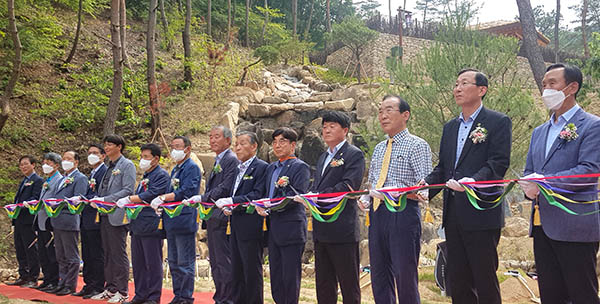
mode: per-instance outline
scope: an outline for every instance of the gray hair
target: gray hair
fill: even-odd
[[[244,135],[249,137],[251,145],[252,144],[257,144],[258,142],[258,138],[256,133],[248,131],[241,131],[236,134],[236,137],[243,136],[245,136]]]
[[[219,125],[212,128],[213,130],[218,129],[222,130],[223,137],[230,139],[232,139],[233,135],[231,130],[227,127],[222,125]]]
[[[59,154],[52,152],[47,152],[49,153],[45,153],[43,157],[43,160],[47,160],[51,161],[56,164],[61,164],[62,160],[62,158]]]

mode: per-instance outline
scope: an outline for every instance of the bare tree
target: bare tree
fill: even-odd
[[[391,0],[388,0],[388,8],[389,18],[390,30],[393,26],[392,11],[391,4]]]
[[[207,3],[207,34],[212,37],[212,18],[211,14],[212,8],[212,0],[208,0]]]
[[[191,0],[186,0],[186,13],[184,29],[182,36],[184,51],[184,80],[191,84],[193,79],[192,77],[191,64],[191,47],[190,36],[191,14]]]
[[[67,58],[64,62],[66,64],[70,63],[72,60],[75,54],[77,47],[81,29],[82,19],[82,6],[83,0],[79,0],[78,7],[78,13],[77,18],[78,18],[76,30],[73,42],[73,45],[69,54]]]
[[[0,100],[0,132],[3,129],[11,113],[10,102],[17,82],[20,75],[22,55],[21,54],[22,47],[18,33],[15,17],[14,8],[14,0],[7,0],[8,27],[8,31],[11,35],[15,56],[13,60],[12,72],[2,97]]]
[[[248,47],[249,47],[249,16],[250,0],[246,0],[245,22],[245,46]]]
[[[590,58],[590,52],[589,47],[587,41],[586,32],[587,22],[588,2],[589,4],[588,0],[583,0],[582,8],[582,12],[581,16],[582,20],[581,19],[582,24],[581,28],[582,36],[582,40],[584,48],[584,54],[586,58]]]
[[[226,45],[229,47],[231,40],[231,23],[232,19],[231,12],[231,0],[227,0],[228,21],[227,32],[227,40]]]
[[[110,31],[113,57],[113,84],[111,96],[107,107],[103,130],[103,135],[113,134],[115,130],[115,124],[120,104],[120,99],[122,94],[123,82],[123,71],[122,50],[120,30],[120,5],[123,0],[112,0],[111,3]]]
[[[269,21],[268,1],[269,0],[264,0],[265,16],[262,32],[261,39],[261,43],[263,46],[265,42],[266,28]]]
[[[150,0],[146,40],[147,56],[147,81],[149,96],[149,105],[150,105],[152,121],[151,122],[152,134],[154,135],[156,131],[160,126],[160,116],[159,93],[156,81],[155,70],[155,37],[156,15],[157,0]]]
[[[297,1],[299,0],[292,0],[292,13],[293,31],[293,36],[295,37],[297,33]]]
[[[516,0],[518,7],[523,33],[523,45],[521,46],[525,48],[525,53],[530,65],[532,72],[540,93],[543,91],[542,81],[545,71],[545,66],[540,48],[537,42],[538,38],[538,34],[535,25],[535,21],[531,5],[530,0]]]
[[[161,18],[166,44],[167,51],[170,51],[172,46],[172,42],[170,37],[169,34],[169,27],[168,20],[166,16],[165,8],[164,4],[164,0],[159,0],[161,13]]]
[[[119,26],[120,30],[119,34],[120,34],[122,58],[123,64],[130,69],[131,69],[126,51],[127,51],[127,47],[126,30],[127,25],[126,18],[126,7],[125,0],[121,0],[120,6],[119,9]]]
[[[311,0],[311,5],[307,22],[307,25],[304,32],[304,36],[303,39],[306,40],[308,39],[309,34],[311,25],[311,21],[313,16],[314,8],[314,0]]]
[[[326,0],[326,10],[327,28],[327,32],[331,32],[332,30],[331,22],[330,7],[330,0]]]
[[[556,9],[555,20],[554,35],[554,39],[555,59],[555,63],[559,61],[559,35],[560,15],[561,17],[560,10],[560,0],[557,0]]]

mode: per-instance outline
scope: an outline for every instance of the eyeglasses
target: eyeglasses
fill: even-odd
[[[476,83],[468,82],[463,82],[461,83],[456,83],[454,87],[454,88],[463,87],[470,85],[477,85]]]
[[[399,109],[394,108],[390,107],[382,109],[381,108],[378,112],[379,115],[384,115],[382,114],[390,115],[395,112],[398,111],[399,113]]]
[[[279,140],[273,140],[272,145],[275,146],[283,145],[291,142],[287,139],[281,139]]]

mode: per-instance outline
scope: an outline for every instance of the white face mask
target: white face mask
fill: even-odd
[[[144,172],[148,170],[151,166],[151,160],[141,159],[140,158],[139,165],[140,169],[144,171]]]
[[[44,164],[43,163],[42,168],[44,174],[50,174],[53,170],[54,172],[54,167],[51,166],[46,164]]]
[[[542,100],[543,102],[546,107],[551,110],[555,110],[559,109],[562,105],[567,96],[562,91],[551,89],[546,89],[543,91]]]
[[[88,158],[88,163],[93,166],[93,165],[97,164],[100,160],[100,157],[94,154],[89,154],[87,160]]]
[[[64,162],[63,160],[61,164],[63,169],[63,170],[68,171],[74,168],[74,163],[70,161],[64,160]]]
[[[172,150],[170,154],[171,154],[171,158],[175,161],[178,162],[184,159],[186,155],[185,151],[183,150]]]

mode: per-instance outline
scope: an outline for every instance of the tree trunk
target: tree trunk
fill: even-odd
[[[128,60],[128,57],[126,51],[127,51],[126,36],[126,7],[125,0],[121,0],[120,6],[119,9],[119,23],[120,30],[119,34],[120,34],[122,58],[123,64],[131,70],[131,66]]]
[[[212,18],[211,14],[212,8],[212,0],[208,0],[207,3],[207,34],[212,37]]]
[[[227,0],[228,21],[227,30],[227,38],[226,43],[227,47],[229,47],[231,40],[232,37],[231,36],[231,0]]]
[[[186,0],[186,13],[184,30],[182,35],[184,51],[184,80],[191,84],[193,79],[192,80],[191,61],[191,48],[190,35],[191,13],[191,0]]]
[[[120,104],[120,98],[122,94],[123,80],[123,62],[121,57],[122,53],[121,37],[120,32],[120,5],[123,0],[111,0],[111,10],[110,27],[113,58],[113,84],[111,96],[107,108],[103,131],[104,135],[115,134],[115,126]]]
[[[262,33],[261,38],[261,45],[263,45],[265,44],[265,40],[266,28],[269,21],[269,13],[267,9],[268,9],[268,0],[264,0],[264,7],[266,11],[265,12],[265,17],[263,25]]]
[[[292,0],[292,13],[293,31],[293,36],[296,37],[297,31],[297,1],[299,0]]]
[[[150,0],[147,33],[146,41],[147,55],[147,81],[149,96],[149,103],[151,111],[151,122],[152,134],[154,135],[156,131],[160,126],[160,114],[159,91],[156,83],[155,70],[155,37],[156,15],[156,10],[157,0]]]
[[[246,4],[245,25],[245,47],[249,47],[249,14],[250,0],[246,0]]]
[[[304,32],[304,40],[307,40],[309,35],[311,24],[311,22],[314,10],[314,0],[311,0],[311,7],[309,13],[308,22],[307,20],[307,25]]]
[[[7,29],[11,36],[15,55],[13,62],[11,75],[2,97],[0,100],[0,132],[1,132],[7,121],[11,113],[10,100],[12,96],[19,77],[20,77],[22,55],[21,54],[22,46],[20,40],[16,24],[14,9],[14,0],[7,0],[8,28]]]
[[[532,72],[540,93],[543,91],[542,80],[545,73],[545,66],[540,48],[537,42],[537,32],[535,26],[535,21],[530,2],[530,0],[516,0],[518,7],[523,33],[522,47],[525,47],[525,53],[530,65]]]
[[[427,0],[425,0],[425,5],[423,15],[423,25],[425,24],[427,12],[429,1]]]
[[[388,0],[389,21],[390,29],[394,28],[393,27],[392,15],[391,0]]]
[[[162,27],[163,25],[164,36],[166,41],[166,45],[167,51],[170,51],[172,46],[172,42],[170,37],[169,34],[169,26],[165,11],[164,0],[159,0],[160,4]]]
[[[233,0],[232,5],[232,20],[231,22],[232,26],[235,26],[236,9],[236,4],[237,0]]]
[[[77,16],[78,20],[72,48],[67,58],[64,63],[67,64],[71,62],[75,54],[78,43],[79,38],[81,29],[82,17],[82,4],[83,0],[79,0],[78,7],[78,14]]]
[[[327,32],[331,32],[332,28],[331,23],[330,6],[330,0],[326,0],[326,10],[327,28]]]
[[[554,33],[555,39],[554,39],[555,59],[555,63],[559,63],[559,34],[560,14],[560,0],[557,0],[556,10],[555,23]]]
[[[583,0],[582,9],[582,16],[581,14],[582,22],[581,30],[582,34],[582,40],[584,48],[584,54],[586,58],[590,58],[590,52],[589,47],[587,41],[586,32],[587,20],[588,4],[588,0]]]

